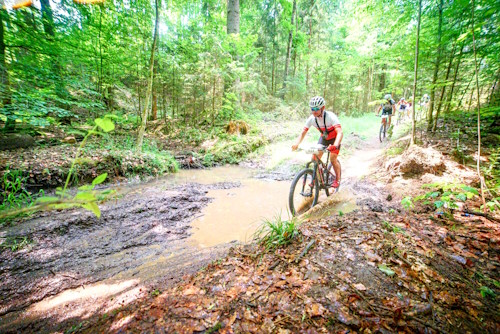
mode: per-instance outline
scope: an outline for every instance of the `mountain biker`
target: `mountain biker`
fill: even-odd
[[[323,97],[319,96],[316,96],[310,99],[309,104],[311,110],[311,114],[306,121],[304,129],[298,138],[296,144],[292,145],[292,151],[296,151],[311,126],[316,127],[321,134],[317,144],[325,145],[330,152],[330,162],[331,162],[337,177],[332,183],[332,187],[337,188],[339,187],[341,179],[341,169],[340,164],[337,159],[341,145],[341,143],[343,136],[341,125],[337,116],[333,112],[325,110],[325,101]],[[318,155],[320,160],[323,154],[323,153],[321,150]]]
[[[406,101],[404,97],[402,98],[401,98],[397,104],[397,108],[399,111],[399,118],[400,120],[404,120],[406,117],[406,109],[408,106]]]
[[[388,115],[388,129],[390,129],[391,125],[391,119],[393,112],[394,114],[396,113],[395,104],[396,104],[394,100],[392,99],[391,94],[387,94],[383,97],[385,101],[381,104],[380,105],[376,112],[377,116],[379,115],[381,110],[382,110],[382,115]]]

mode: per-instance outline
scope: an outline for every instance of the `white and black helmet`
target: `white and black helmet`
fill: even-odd
[[[386,94],[384,97],[385,100],[387,100],[391,99],[391,95],[390,94]]]
[[[324,106],[325,106],[325,101],[323,97],[319,96],[316,96],[310,99],[312,100],[309,101],[309,105],[312,109],[313,108],[317,107],[320,108]]]

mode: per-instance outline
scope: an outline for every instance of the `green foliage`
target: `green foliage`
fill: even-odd
[[[264,246],[267,250],[271,250],[285,246],[289,244],[299,235],[298,226],[298,222],[294,216],[289,220],[283,220],[280,215],[273,221],[269,220],[265,220],[261,228],[256,232],[255,237],[260,245]]]
[[[91,185],[86,185],[79,187],[77,192],[74,196],[67,194],[67,188],[76,164],[79,160],[79,156],[89,137],[93,135],[102,135],[99,129],[105,132],[111,132],[114,128],[114,124],[112,120],[116,117],[112,115],[107,115],[103,118],[96,118],[95,125],[86,135],[78,148],[77,153],[72,163],[65,182],[64,187],[58,187],[56,190],[56,196],[42,196],[36,199],[33,206],[24,208],[17,210],[10,210],[0,214],[0,219],[15,216],[22,213],[39,211],[40,210],[63,209],[78,207],[84,208],[94,213],[99,219],[100,211],[97,202],[97,192],[94,188],[105,181],[107,173],[99,175],[93,180]],[[10,181],[4,184],[10,185],[8,189],[13,189],[19,192],[20,186],[20,182],[18,177],[13,183],[7,178],[3,179]],[[100,196],[106,196],[111,194],[112,190],[108,190],[101,193]]]
[[[500,209],[499,203],[500,201],[500,146],[491,151],[489,158],[489,163],[481,169],[484,176],[485,180],[487,186],[494,195],[492,199],[486,203],[487,207],[492,211]]]
[[[0,249],[4,250],[5,249],[9,249],[13,252],[17,251],[23,248],[28,245],[31,242],[27,237],[23,236],[21,237],[7,237],[0,245]]]
[[[424,201],[424,204],[433,203],[436,209],[441,210],[445,209],[452,210],[458,208],[457,202],[465,202],[471,199],[475,196],[479,195],[478,191],[474,188],[461,184],[444,184],[437,183],[433,184],[427,184],[422,186],[425,188],[431,188],[431,191],[423,195],[416,197],[416,200]]]
[[[401,200],[401,204],[405,210],[409,210],[413,208],[414,208],[414,203],[413,205],[412,197],[410,196],[406,196]]]
[[[215,145],[207,150],[207,152],[203,158],[203,163],[222,163],[220,164],[229,163],[233,164],[239,162],[250,153],[254,151],[259,147],[266,144],[268,142],[262,137],[228,135],[225,140],[218,141]]]
[[[486,286],[481,286],[480,291],[481,296],[484,298],[496,299],[496,296],[493,290]]]
[[[44,195],[44,191],[40,190],[35,196],[25,188],[25,183],[26,179],[21,171],[13,170],[8,170],[3,173],[2,179],[0,196],[1,200],[0,209],[0,216],[5,213],[20,209],[24,207],[28,207],[32,206],[37,198]],[[0,218],[0,226],[8,222],[8,219]],[[13,215],[12,218],[18,215]]]
[[[382,223],[384,228],[388,231],[390,232],[397,233],[403,233],[404,235],[404,231],[400,228],[396,226],[395,226],[390,223],[386,221],[383,221]]]
[[[24,184],[26,179],[23,175],[21,171],[13,170],[7,170],[3,175],[2,179],[0,196],[1,198],[0,211],[8,209],[17,208],[24,206],[31,205],[33,202],[33,197],[31,193],[26,190]],[[43,195],[43,189],[38,193]]]
[[[395,272],[386,265],[385,264],[381,264],[379,265],[378,266],[379,270],[386,274],[386,275],[390,276],[394,276],[395,274]]]
[[[206,332],[207,334],[211,334],[216,333],[223,328],[223,324],[221,322],[217,322],[213,327],[209,328]]]
[[[402,147],[393,146],[386,150],[385,153],[388,156],[396,156],[401,154],[404,150],[404,148]]]

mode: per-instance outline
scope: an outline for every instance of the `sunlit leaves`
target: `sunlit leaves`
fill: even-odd
[[[96,125],[100,128],[105,132],[109,132],[114,130],[115,127],[113,122],[109,118],[105,118],[101,119],[102,118],[98,118],[94,120]]]

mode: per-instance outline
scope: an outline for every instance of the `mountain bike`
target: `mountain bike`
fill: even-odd
[[[336,178],[336,174],[330,161],[330,151],[328,151],[326,146],[318,144],[317,146],[307,150],[307,153],[313,154],[313,159],[306,164],[305,168],[297,173],[291,184],[289,195],[289,208],[293,216],[304,213],[318,203],[320,190],[324,188],[327,198],[331,193],[336,193],[339,188],[332,188],[331,185]],[[326,163],[319,159],[318,153],[326,150],[327,152]]]
[[[381,118],[381,125],[379,133],[379,138],[380,142],[384,142],[382,141],[386,139],[387,130],[388,130],[387,120],[389,116],[389,115],[384,113],[376,116],[382,117]]]

